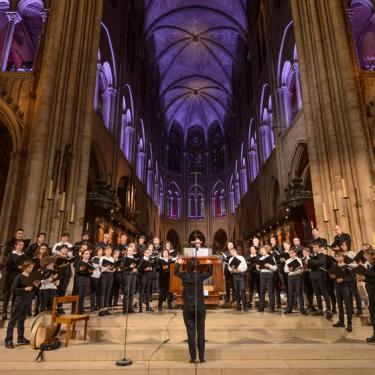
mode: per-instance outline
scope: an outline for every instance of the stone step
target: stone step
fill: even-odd
[[[294,360],[298,352],[298,360],[374,360],[374,346],[359,341],[354,348],[352,343],[335,343],[331,344],[307,342],[277,344],[257,342],[225,344],[216,344],[206,343],[206,357],[207,361],[221,360],[225,361],[276,360]],[[91,344],[73,340],[69,347],[44,353],[47,362],[58,362],[63,360],[71,362],[92,361],[115,361],[123,356],[123,345],[105,344]],[[187,344],[171,344],[167,343],[162,346],[158,343],[152,344],[129,344],[127,350],[127,356],[135,361],[177,361],[186,362],[189,358]],[[13,351],[0,347],[1,362],[34,362],[38,352],[25,346],[18,346]]]
[[[271,372],[280,375],[320,375],[323,373],[329,375],[353,375],[353,373],[358,372],[362,375],[373,375],[375,370],[375,360],[300,360],[292,359],[290,360],[273,360],[213,361],[209,361],[198,366],[198,373],[204,375],[269,375]],[[67,371],[70,375],[87,375],[118,374],[126,372],[136,375],[175,375],[177,371],[179,375],[190,375],[194,373],[195,366],[186,362],[168,361],[136,361],[130,366],[125,368],[116,366],[115,361],[83,361],[79,362],[63,361],[49,362],[47,361],[43,363],[32,363],[6,362],[2,363],[0,373],[7,374],[16,375],[24,373],[30,375],[66,375]]]
[[[327,340],[332,341],[348,338],[363,340],[370,335],[371,331],[369,327],[354,327],[353,332],[348,334],[344,329],[331,328],[331,327],[314,329],[306,328],[298,330],[285,328],[286,329],[254,329],[241,327],[240,331],[236,332],[228,327],[224,329],[221,326],[216,328],[206,329],[206,337],[208,341],[223,343],[229,341],[234,342],[237,340],[251,340],[276,341],[281,342],[286,340],[301,339]],[[133,343],[149,342],[150,339],[160,342],[169,338],[172,343],[178,343],[186,340],[186,332],[184,328],[180,328],[170,329],[169,333],[165,330],[143,329],[136,327],[130,327],[128,331],[128,342]],[[96,343],[121,343],[125,335],[122,327],[110,329],[99,329],[95,327],[91,327],[88,331],[88,341]],[[83,328],[77,325],[77,333],[76,338],[79,339],[83,337]],[[5,329],[0,334],[1,342],[5,337]],[[63,325],[61,334],[64,334],[65,328]],[[26,329],[26,336],[30,335]]]
[[[302,316],[298,313],[287,315],[277,312],[272,314],[268,312],[260,313],[255,311],[251,311],[247,313],[231,311],[215,311],[207,312],[206,323],[207,328],[223,325],[231,326],[232,322],[236,322],[242,326],[252,327],[254,328],[267,326],[273,328],[278,327],[301,328],[307,325],[312,328],[317,327],[326,327],[331,324],[324,317]],[[144,326],[145,320],[150,320],[153,326],[162,328],[168,326],[176,326],[181,324],[182,314],[182,310],[176,310],[173,312],[149,312],[129,314],[129,325],[138,326]],[[94,313],[89,313],[90,319],[90,326],[110,328],[113,327],[123,326],[126,318],[118,309],[109,316],[101,317]],[[353,316],[353,326],[357,326],[366,325],[367,320],[367,316],[357,317]],[[33,317],[26,319],[25,327],[29,327]],[[333,315],[333,321],[337,321],[337,315]]]

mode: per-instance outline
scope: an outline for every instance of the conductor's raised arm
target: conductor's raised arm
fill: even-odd
[[[183,262],[183,260],[182,259],[178,259],[176,263],[175,269],[174,270],[174,274],[175,276],[181,278],[182,280],[182,276],[184,275],[184,273],[180,271],[180,267]]]

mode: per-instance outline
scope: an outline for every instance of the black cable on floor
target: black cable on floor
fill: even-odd
[[[167,332],[168,336],[166,340],[165,340],[161,343],[159,345],[152,353],[148,361],[147,366],[147,371],[148,375],[150,375],[150,363],[155,354],[167,343],[170,341],[170,332],[169,327],[171,323],[177,316],[177,312],[175,311],[171,317],[167,325]]]

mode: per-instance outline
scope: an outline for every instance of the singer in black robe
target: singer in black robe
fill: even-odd
[[[196,345],[198,348],[199,359],[201,363],[205,361],[204,357],[205,349],[205,320],[206,314],[203,287],[204,281],[211,277],[213,273],[212,265],[208,264],[208,272],[200,273],[199,270],[199,261],[195,258],[191,258],[188,262],[185,273],[180,271],[180,264],[182,264],[182,260],[179,260],[174,272],[174,275],[178,277],[182,280],[183,288],[183,315],[188,337],[188,343],[191,360],[190,359],[191,364],[196,362]],[[197,345],[196,344],[196,336],[197,338]]]

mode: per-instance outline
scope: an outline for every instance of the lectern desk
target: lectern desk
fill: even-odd
[[[198,251],[199,271],[202,272],[207,272],[207,264],[212,264],[213,268],[213,276],[205,282],[204,287],[205,298],[205,302],[206,306],[214,307],[218,306],[221,292],[224,292],[224,279],[222,263],[221,257],[215,256],[200,256]],[[170,291],[177,294],[177,298],[176,302],[179,306],[183,304],[182,297],[183,286],[182,285],[181,279],[180,279],[174,275],[174,271],[176,264],[171,264],[170,279]],[[181,267],[184,272],[188,259],[192,257],[186,256],[182,258],[184,262]]]

